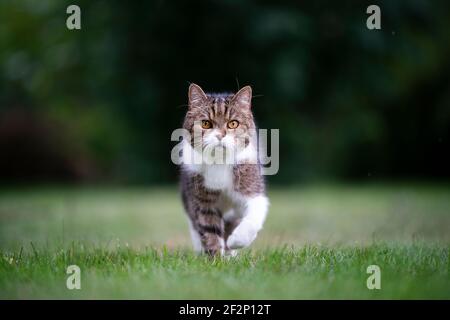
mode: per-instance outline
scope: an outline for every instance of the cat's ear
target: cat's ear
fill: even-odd
[[[251,105],[252,93],[252,88],[249,86],[245,86],[236,93],[232,99],[232,101],[241,107],[250,109]]]
[[[189,86],[188,94],[189,98],[189,105],[190,107],[201,104],[203,102],[207,99],[207,97],[201,87],[193,83]]]

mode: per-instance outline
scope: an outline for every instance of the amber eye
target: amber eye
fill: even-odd
[[[229,121],[228,124],[228,128],[230,129],[234,129],[238,127],[239,126],[239,122],[236,120],[231,120],[233,121]]]
[[[211,122],[208,120],[202,120],[201,125],[203,129],[210,129],[212,126]]]

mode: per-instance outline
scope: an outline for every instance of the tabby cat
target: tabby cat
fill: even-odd
[[[196,83],[189,86],[189,104],[183,127],[190,135],[184,138],[182,148],[181,181],[181,191],[183,204],[189,219],[190,231],[194,247],[197,252],[203,252],[212,256],[219,255],[235,255],[237,249],[249,246],[262,228],[268,209],[269,202],[265,194],[265,183],[258,160],[256,130],[251,109],[252,97],[252,90],[250,86],[243,87],[235,94],[206,94]],[[223,157],[214,157],[220,150],[225,152],[225,162]],[[192,160],[201,154],[200,162]]]

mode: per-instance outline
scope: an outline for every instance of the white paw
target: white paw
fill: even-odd
[[[249,246],[256,238],[257,234],[257,232],[255,229],[244,224],[242,224],[237,227],[229,237],[227,240],[227,247],[231,249],[237,249]]]
[[[228,249],[227,251],[226,249],[224,256],[226,259],[230,259],[236,257],[238,255],[238,251],[233,249]]]

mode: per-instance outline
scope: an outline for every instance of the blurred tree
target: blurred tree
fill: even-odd
[[[188,82],[195,82],[212,91],[235,91],[238,85],[250,84],[255,88],[254,111],[260,128],[280,128],[281,162],[279,175],[268,178],[275,183],[294,183],[309,179],[344,179],[449,178],[450,108],[450,4],[446,1],[378,1],[382,14],[382,30],[366,29],[366,8],[372,2],[355,0],[302,2],[296,1],[141,1],[76,1],[82,12],[82,29],[70,31],[65,26],[67,1],[4,0],[0,4],[0,125],[1,179],[24,180],[31,176],[42,176],[44,181],[66,179],[158,183],[175,182],[176,168],[170,161],[170,133],[181,124],[186,108]],[[24,115],[31,127],[48,129],[29,131],[10,128],[18,114]],[[16,142],[41,135],[47,146],[31,152],[29,144]],[[55,156],[32,167],[34,173],[22,170],[44,153]],[[56,163],[66,163],[63,170],[48,170]],[[13,168],[5,163],[17,163]]]

